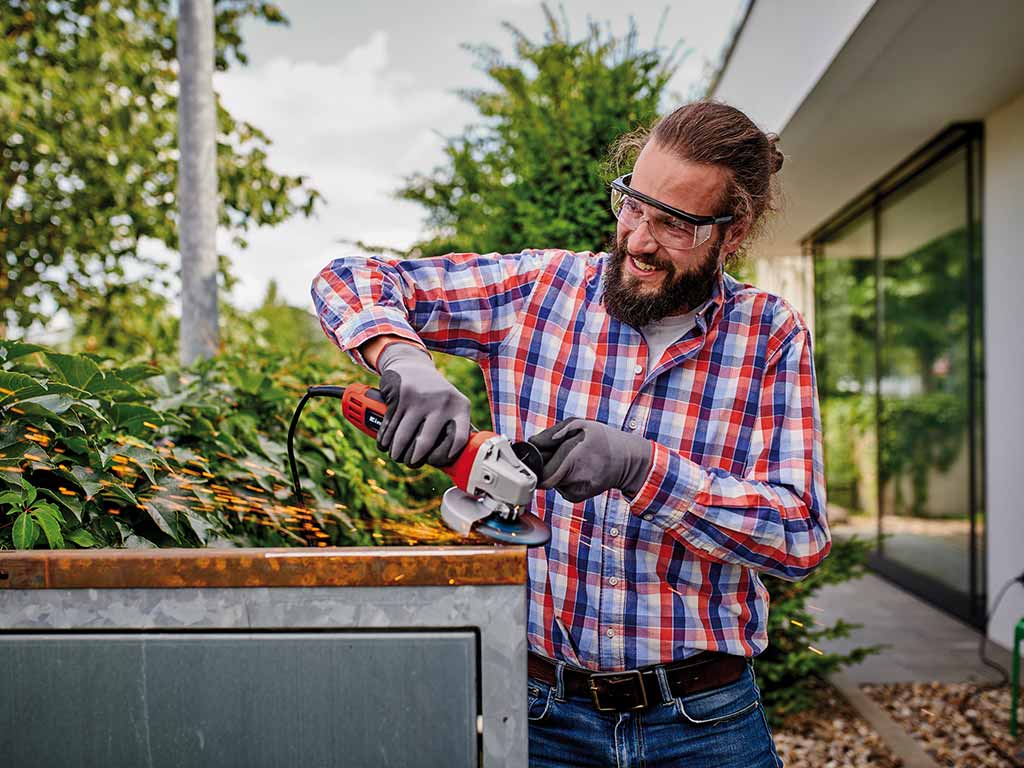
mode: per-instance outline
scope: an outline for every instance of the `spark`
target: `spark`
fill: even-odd
[[[803,628],[804,624],[798,621],[790,619],[790,623],[798,627]]]
[[[143,421],[143,425],[151,429],[158,429],[158,426],[147,421]]]
[[[822,656],[826,655],[822,651],[814,647],[815,646],[808,645],[807,648],[814,653],[818,655]]]
[[[823,613],[825,612],[824,609],[808,604],[807,603],[807,608],[813,611]]]

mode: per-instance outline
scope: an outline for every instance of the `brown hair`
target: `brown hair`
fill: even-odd
[[[613,164],[620,167],[627,161],[632,161],[648,142],[653,140],[659,145],[685,159],[722,168],[727,172],[728,180],[717,214],[733,213],[735,223],[749,223],[748,241],[760,230],[767,214],[778,210],[779,185],[773,175],[782,168],[784,157],[776,146],[778,135],[764,133],[740,110],[720,102],[705,100],[687,104],[658,120],[650,130],[640,129],[621,137],[612,148],[611,156]]]

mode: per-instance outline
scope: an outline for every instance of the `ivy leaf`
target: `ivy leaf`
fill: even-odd
[[[161,372],[160,369],[148,364],[138,364],[121,368],[117,371],[117,375],[121,380],[131,383],[142,381],[159,376]]]
[[[0,360],[5,361],[12,361],[17,358],[37,352],[45,352],[47,348],[34,344],[5,340],[0,342]]]
[[[78,355],[70,355],[48,352],[46,356],[64,382],[74,387],[91,393],[95,383],[102,382],[104,375],[95,362],[84,356]]]
[[[70,512],[80,524],[82,521],[82,502],[73,496],[66,496],[48,488],[39,489],[42,494],[53,500],[56,504]]]
[[[23,512],[16,520],[13,527],[12,536],[13,542],[16,548],[22,550],[30,549],[34,546],[39,534],[38,528],[28,512]]]
[[[118,501],[132,506],[141,508],[138,498],[129,490],[122,485],[115,483],[111,483],[108,485],[103,485],[99,495],[113,498]]]
[[[120,429],[131,432],[140,430],[146,421],[159,425],[164,424],[164,417],[156,411],[148,407],[134,404],[115,403],[110,410],[111,415],[115,429]]]
[[[142,399],[142,393],[137,389],[113,372],[105,372],[102,380],[93,382],[89,390],[92,394],[101,395],[106,399],[135,400]]]
[[[143,505],[145,510],[158,528],[172,538],[176,543],[181,544],[182,538],[179,529],[179,524],[177,518],[177,512],[166,506],[160,506],[148,501]]]
[[[22,485],[25,491],[23,504],[26,508],[31,506],[37,498],[37,493],[36,488],[23,478],[22,479]]]
[[[48,543],[51,549],[59,549],[64,548],[64,541],[60,531],[60,524],[62,521],[59,515],[57,508],[50,504],[40,504],[31,510],[32,515],[42,529],[46,537]]]
[[[44,395],[49,391],[45,385],[34,377],[21,373],[0,370],[0,405],[10,402],[14,403],[26,398]]]
[[[60,415],[67,411],[75,402],[74,398],[64,394],[49,394],[21,400],[17,406],[29,414],[38,415]]]
[[[99,547],[103,545],[84,528],[78,529],[69,533],[66,538],[72,542],[83,548]]]
[[[86,495],[86,500],[91,500],[103,490],[105,486],[98,481],[96,472],[92,468],[81,466],[76,466],[71,468],[71,475],[81,488]],[[58,470],[58,475],[63,473]]]
[[[0,494],[0,504],[19,504],[22,498],[22,494],[14,491],[8,491]]]

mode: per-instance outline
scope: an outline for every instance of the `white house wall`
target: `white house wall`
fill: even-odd
[[[983,228],[986,385],[986,444],[988,529],[987,536],[989,609],[997,591],[1009,579],[1024,571],[1024,495],[1020,480],[1024,466],[1021,443],[1024,432],[1024,341],[1021,295],[1024,290],[1024,91],[992,113],[985,119],[984,208]],[[1012,646],[1013,625],[1024,615],[1024,588],[1016,585],[1009,590],[991,624],[989,636],[1006,647]]]

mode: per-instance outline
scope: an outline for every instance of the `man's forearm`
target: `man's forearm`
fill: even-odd
[[[403,337],[392,334],[384,334],[373,338],[361,345],[360,351],[367,363],[375,369],[378,356],[385,345],[393,341],[397,341],[411,344],[411,341]]]

